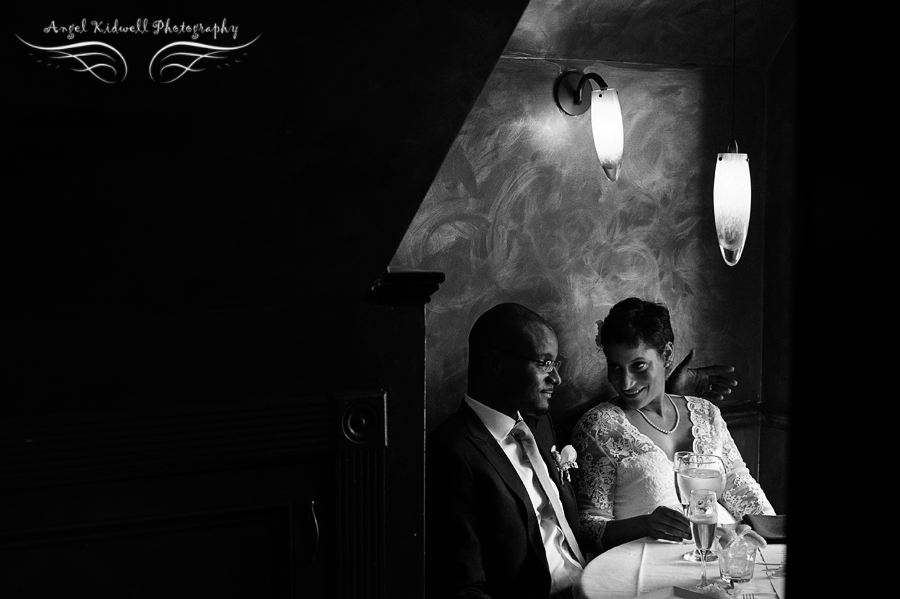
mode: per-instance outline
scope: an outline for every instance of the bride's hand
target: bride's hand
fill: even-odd
[[[655,538],[679,542],[684,539],[691,539],[690,522],[681,512],[665,506],[659,506],[648,516],[647,523],[647,536]]]

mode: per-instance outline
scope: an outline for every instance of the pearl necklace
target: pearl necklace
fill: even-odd
[[[680,414],[677,407],[675,403],[668,394],[665,394],[671,403],[676,413],[676,418],[674,426],[671,430],[665,430],[653,423],[640,409],[636,410],[644,419],[649,425],[658,431],[666,435],[670,434],[676,430],[679,424],[680,420]]]

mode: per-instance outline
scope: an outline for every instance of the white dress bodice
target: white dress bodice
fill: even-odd
[[[681,510],[675,486],[674,465],[661,448],[629,422],[622,409],[611,403],[603,403],[587,411],[579,420],[572,433],[572,443],[578,453],[578,474],[575,485],[579,506],[582,534],[593,540],[602,548],[602,536],[607,521],[648,514],[661,505]],[[760,487],[750,474],[730,434],[718,408],[704,399],[687,396],[686,401],[692,425],[693,451],[717,455],[722,458],[726,468],[726,488],[720,501],[719,524],[728,524],[737,521],[745,514],[775,514],[774,510]]]

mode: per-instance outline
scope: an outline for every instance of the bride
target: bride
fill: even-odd
[[[662,305],[630,297],[614,306],[600,328],[598,342],[607,360],[609,381],[619,395],[607,403],[602,403],[587,411],[579,420],[572,433],[572,443],[578,454],[578,476],[575,485],[579,506],[581,533],[601,552],[620,544],[646,536],[675,541],[691,538],[689,521],[683,514],[676,494],[673,459],[675,452],[684,450],[720,456],[725,464],[727,476],[726,488],[720,499],[719,525],[733,523],[746,514],[775,514],[774,510],[759,485],[750,474],[716,406],[698,397],[670,395],[665,392],[666,370],[670,368],[674,352],[674,338],[667,308]]]

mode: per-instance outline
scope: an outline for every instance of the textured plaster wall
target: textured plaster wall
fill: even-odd
[[[556,329],[560,343],[563,384],[554,396],[552,411],[558,423],[571,423],[591,405],[611,397],[604,361],[595,349],[596,324],[616,301],[634,295],[666,303],[672,312],[678,360],[695,347],[697,364],[728,363],[736,367],[740,386],[728,403],[754,403],[759,399],[761,306],[762,202],[763,93],[751,73],[739,75],[740,150],[750,152],[755,204],[745,253],[737,267],[726,267],[719,254],[712,215],[712,185],[716,154],[724,150],[732,136],[731,69],[676,68],[504,58],[498,63],[452,147],[394,257],[391,266],[443,271],[448,277],[427,308],[427,429],[431,430],[458,407],[466,386],[466,335],[477,316],[497,302],[519,301],[544,315]],[[576,118],[564,115],[553,102],[553,84],[560,71],[574,69],[600,72],[607,83],[619,90],[625,127],[625,159],[617,182],[606,181],[592,146],[589,113]]]

